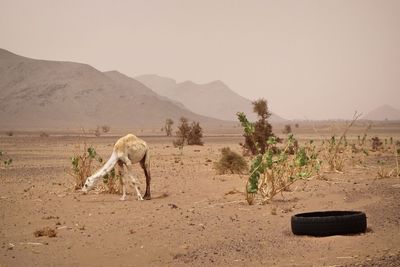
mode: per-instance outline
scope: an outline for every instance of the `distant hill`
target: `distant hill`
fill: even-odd
[[[239,111],[245,112],[250,120],[255,120],[255,114],[253,113],[251,101],[237,94],[221,81],[215,81],[204,84],[197,84],[191,81],[186,81],[178,84],[174,79],[153,75],[143,75],[135,77],[135,78],[159,94],[179,102],[192,111],[199,114],[224,120],[237,121],[236,113]],[[271,117],[271,122],[281,122],[285,120],[274,113]]]
[[[116,71],[103,73],[88,65],[79,63],[37,60],[16,55],[4,49],[0,49],[0,128],[10,127],[20,129],[43,128],[69,128],[90,127],[107,124],[113,127],[135,129],[146,127],[161,127],[167,117],[176,120],[182,116],[211,126],[224,124],[224,122],[196,114],[178,105],[166,98],[158,95],[143,84]]]
[[[363,119],[368,120],[374,120],[378,121],[389,120],[399,120],[400,122],[400,110],[396,109],[389,105],[383,105],[373,110],[364,116]]]

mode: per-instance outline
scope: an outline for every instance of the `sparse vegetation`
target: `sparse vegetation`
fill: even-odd
[[[253,102],[253,111],[258,114],[259,120],[254,123],[249,122],[246,116],[243,112],[238,112],[237,115],[240,122],[245,132],[244,131],[245,142],[240,144],[243,148],[245,155],[251,155],[264,154],[268,146],[266,140],[275,135],[272,132],[272,127],[268,120],[271,115],[268,109],[267,101],[264,99],[260,99]]]
[[[84,141],[83,145],[77,145],[77,151],[71,159],[71,167],[72,173],[70,174],[74,177],[75,183],[75,190],[81,189],[83,186],[87,178],[92,175],[92,171],[100,167],[103,162],[103,160],[97,153],[94,147],[86,144]],[[99,191],[104,191],[110,193],[115,193],[119,192],[119,183],[116,182],[121,178],[120,173],[122,167],[118,166],[117,171],[113,168],[110,173],[105,175],[103,178],[103,183],[104,187]]]
[[[94,131],[94,135],[97,137],[100,137],[101,135],[101,128],[102,127],[98,126],[97,127]]]
[[[163,128],[161,129],[164,130],[165,130],[166,136],[172,136],[172,126],[174,123],[174,121],[172,119],[168,118],[167,118],[165,122],[165,124]]]
[[[282,130],[283,134],[288,134],[292,133],[291,125],[290,124],[286,124],[288,125],[285,125],[283,131]]]
[[[380,178],[399,177],[400,177],[400,168],[399,164],[400,158],[400,149],[397,145],[393,145],[391,150],[390,148],[389,153],[393,153],[394,157],[395,167],[388,165],[386,161],[381,160],[381,159],[377,161],[378,166],[377,177]]]
[[[83,146],[79,145],[77,147],[77,151],[75,155],[71,159],[71,165],[72,175],[75,180],[75,190],[82,188],[85,182],[87,177],[91,175],[94,167],[98,167],[97,163],[102,163],[102,157],[98,156],[96,150],[92,146],[88,146],[85,141]]]
[[[190,126],[187,118],[182,117],[180,120],[180,124],[176,133],[177,139],[173,141],[174,146],[183,149],[184,145],[203,145],[202,139],[203,135],[202,133],[202,129],[199,123],[197,122],[193,122]]]
[[[236,174],[242,174],[248,171],[248,166],[246,161],[243,156],[233,151],[228,147],[225,147],[221,149],[221,156],[218,162],[216,162],[214,166],[217,171],[218,174],[223,174],[227,173]]]
[[[344,168],[344,163],[346,159],[346,153],[344,153],[347,147],[346,135],[348,131],[362,114],[356,112],[353,117],[352,121],[348,124],[340,138],[338,139],[333,135],[330,140],[323,142],[324,152],[324,158],[328,165],[330,171],[342,172]]]
[[[41,132],[40,135],[40,137],[45,138],[49,137],[50,135],[46,132]]]
[[[12,136],[14,135],[14,132],[12,131],[6,131],[6,135],[11,137]]]
[[[203,145],[202,136],[203,138],[203,132],[202,128],[199,123],[200,122],[192,122],[191,126],[190,127],[190,131],[189,131],[187,139],[188,145]]]
[[[116,193],[120,192],[120,180],[122,179],[121,174],[121,173],[123,166],[119,166],[117,163],[116,167],[111,170],[110,173],[106,174],[103,178],[103,183],[105,187],[102,191],[104,191],[108,193]]]
[[[44,228],[37,230],[34,232],[34,236],[37,237],[45,236],[50,237],[56,237],[57,235],[57,233],[55,229],[48,227],[44,227]]]
[[[13,159],[8,156],[7,155],[6,153],[0,150],[0,158],[4,166],[4,167],[8,167],[12,164],[13,160]]]
[[[371,139],[372,143],[372,149],[373,151],[377,151],[381,149],[382,149],[383,144],[379,137],[377,136],[376,136]]]
[[[276,149],[278,144],[275,137],[270,137],[268,141],[268,147],[265,153],[257,155],[253,160],[250,169],[250,175],[246,187],[247,194],[246,199],[249,204],[254,204],[255,195],[259,192],[263,198],[263,202],[267,202],[279,193],[283,192],[292,184],[298,180],[303,179],[309,179],[314,176],[318,176],[321,168],[321,162],[319,158],[318,152],[312,140],[303,146],[299,146],[293,155],[288,154],[288,150],[296,141],[293,135],[289,134],[288,138],[281,149]]]
[[[103,133],[107,133],[110,132],[111,128],[111,127],[107,125],[105,125],[101,126],[101,128]]]

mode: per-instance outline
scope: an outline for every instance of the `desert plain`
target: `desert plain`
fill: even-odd
[[[221,148],[229,146],[233,151],[242,152],[239,144],[244,138],[239,134],[205,134],[203,146],[185,146],[182,152],[172,145],[173,138],[156,135],[141,136],[149,144],[151,151],[152,199],[147,201],[137,201],[130,186],[127,201],[119,201],[119,194],[106,194],[95,190],[86,195],[74,189],[74,180],[71,174],[71,159],[80,143],[87,142],[106,160],[111,153],[113,144],[123,133],[111,133],[97,137],[90,135],[83,137],[79,134],[51,133],[48,137],[40,136],[38,132],[24,132],[8,136],[3,132],[0,137],[0,149],[14,161],[9,166],[1,165],[0,174],[0,266],[400,266],[400,177],[378,178],[379,162],[389,169],[396,166],[394,155],[384,151],[374,151],[365,156],[347,160],[343,173],[325,171],[320,178],[296,182],[286,191],[265,204],[261,204],[259,198],[254,205],[248,205],[244,194],[247,175],[231,174],[218,175],[213,164],[219,160]],[[291,233],[290,217],[297,213],[317,210],[359,210],[367,213],[368,231],[364,234],[323,237],[297,236]],[[385,127],[374,127],[368,134],[368,138],[376,135],[383,139],[392,137],[400,141],[400,129],[398,124]],[[332,129],[318,132],[300,128],[294,131],[302,140],[328,138]],[[56,237],[42,236],[36,237],[34,232],[46,227],[55,230]],[[138,164],[135,168],[143,192],[145,183],[142,169]],[[355,139],[361,131],[349,134],[349,139]]]

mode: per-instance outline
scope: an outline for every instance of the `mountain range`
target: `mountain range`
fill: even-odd
[[[244,112],[250,120],[255,120],[256,116],[253,111],[253,107],[251,101],[239,95],[228,87],[226,84],[218,80],[209,83],[199,84],[189,81],[178,83],[173,79],[156,75],[149,74],[135,77],[135,79],[141,82],[150,88],[158,94],[180,103],[194,112],[203,115],[229,121],[236,121],[237,119],[236,112]],[[269,120],[272,122],[282,122],[286,120],[273,113]]]
[[[230,123],[196,114],[179,104],[159,95],[138,81],[115,71],[107,72],[102,72],[86,64],[32,59],[16,55],[4,49],[0,49],[0,126],[24,129],[47,128],[69,128],[92,127],[98,125],[109,125],[113,127],[126,128],[161,127],[167,117],[176,121],[183,116],[209,126],[218,126]]]
[[[102,72],[89,65],[78,63],[32,59],[14,54],[4,49],[0,49],[0,127],[4,129],[69,129],[90,128],[100,125],[108,125],[114,128],[139,130],[145,128],[160,129],[168,117],[176,121],[181,117],[186,117],[190,120],[199,121],[205,128],[226,127],[232,127],[237,123],[236,112],[241,111],[246,113],[250,120],[255,120],[251,101],[237,94],[221,81],[199,84],[189,81],[178,83],[173,79],[154,75],[144,75],[133,78],[127,76],[117,71]],[[377,108],[362,118],[369,120],[400,120],[400,111],[388,105]],[[287,122],[274,113],[269,120],[273,122]]]
[[[397,109],[389,105],[383,105],[379,107],[366,114],[362,119],[368,120],[381,121],[387,120],[394,121],[400,121],[400,110]]]

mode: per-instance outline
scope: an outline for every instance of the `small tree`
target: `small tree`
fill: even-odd
[[[174,146],[183,149],[183,146],[187,143],[187,139],[190,131],[190,127],[188,123],[188,119],[184,117],[181,117],[180,120],[180,126],[179,124],[178,129],[176,132],[177,139],[173,141]]]
[[[245,114],[241,112],[237,113],[238,118],[242,125],[245,131],[244,135],[245,139],[245,143],[240,145],[243,147],[245,154],[249,154],[256,155],[260,153],[264,154],[268,145],[266,141],[271,137],[275,137],[272,131],[272,127],[268,120],[271,115],[268,109],[267,101],[264,99],[260,99],[253,102],[253,111],[258,114],[259,120],[254,123],[248,121]],[[247,132],[246,129],[251,129]]]
[[[292,133],[291,125],[289,124],[288,124],[284,126],[283,132],[284,134],[288,134]]]
[[[166,136],[172,136],[172,126],[174,123],[174,121],[172,119],[168,118],[167,118],[165,122],[165,126],[161,129],[164,130],[165,130],[166,134]]]
[[[203,145],[203,141],[201,140],[203,136],[202,129],[199,123],[200,122],[192,122],[189,133],[188,132],[188,137],[187,139],[188,145]]]
[[[184,145],[203,145],[202,139],[203,135],[202,133],[202,129],[199,123],[200,122],[193,122],[190,126],[187,118],[182,117],[180,120],[180,125],[178,126],[178,130],[176,133],[177,139],[173,141],[174,146],[179,148],[182,149]]]
[[[96,126],[98,127],[94,130],[94,134],[96,137],[100,137],[101,135],[101,130],[100,126]]]
[[[111,127],[107,125],[104,125],[100,128],[102,128],[103,133],[107,133],[110,132],[111,128]]]

